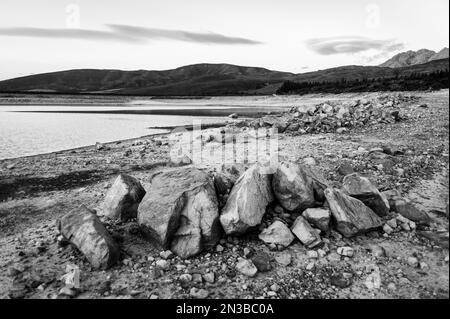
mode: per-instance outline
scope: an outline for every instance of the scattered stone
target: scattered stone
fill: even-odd
[[[370,245],[369,246],[370,250],[373,256],[377,258],[385,257],[386,256],[386,252],[384,248],[381,246],[373,244],[372,244]]]
[[[59,295],[61,296],[74,297],[78,294],[77,293],[75,289],[65,286],[59,290]]]
[[[190,291],[190,296],[196,299],[205,299],[209,296],[209,292],[207,290],[203,289],[199,289],[195,287],[192,287]]]
[[[157,267],[163,270],[168,270],[170,267],[170,263],[167,261],[162,259],[157,261],[155,262],[157,263],[155,263]]]
[[[318,259],[319,257],[319,256],[318,252],[313,250],[309,250],[308,252],[307,250],[307,258],[310,259]]]
[[[365,284],[367,288],[367,289],[371,290],[376,289],[380,289],[381,285],[381,275],[378,267],[376,267],[376,269],[370,274],[366,277]]]
[[[322,242],[318,232],[315,231],[306,220],[306,219],[301,216],[299,216],[295,221],[291,228],[292,233],[306,246],[309,248],[313,248],[317,246]]]
[[[340,175],[345,176],[349,175],[354,173],[354,169],[353,168],[350,164],[346,163],[343,163],[338,167],[337,171]]]
[[[325,208],[308,208],[303,212],[303,216],[311,225],[316,227],[326,233],[329,229],[331,214],[330,210]]]
[[[351,276],[350,278],[342,274],[339,274],[331,276],[330,281],[331,285],[335,286],[342,289],[349,287],[352,283]]]
[[[204,278],[205,282],[210,283],[214,283],[215,281],[215,274],[213,273],[207,273],[203,275],[203,280]]]
[[[325,195],[329,205],[332,215],[336,222],[336,227],[338,231],[346,237],[350,237],[360,233],[363,233],[382,226],[382,221],[374,212],[360,201],[357,199],[349,196],[337,189],[329,188],[325,190]]]
[[[86,257],[94,268],[108,269],[118,261],[120,254],[120,249],[94,212],[83,205],[82,206],[70,212],[62,217],[58,222],[58,229],[61,235],[82,252]]]
[[[353,257],[354,255],[354,249],[350,247],[338,247],[337,249],[337,253],[342,256],[347,257]]]
[[[394,231],[394,229],[386,223],[386,224],[383,225],[383,231],[387,234],[389,235],[393,233]]]
[[[218,244],[216,247],[216,252],[218,252],[219,253],[224,251],[224,247],[222,245]]]
[[[412,266],[411,267],[415,268],[419,267],[419,260],[415,257],[408,257],[407,261],[408,265]]]
[[[139,181],[133,177],[125,174],[120,174],[116,179],[112,186],[106,194],[103,206],[103,213],[105,217],[116,220],[117,219],[125,220],[137,217],[137,209],[142,199],[146,193]]]
[[[258,270],[254,264],[253,263],[253,262],[247,259],[240,258],[236,266],[236,270],[248,277],[253,277],[257,274]]]
[[[190,274],[184,274],[180,275],[179,279],[181,282],[185,282],[185,283],[193,281],[192,280],[192,275]]]
[[[271,270],[272,268],[270,262],[271,259],[269,255],[263,252],[257,252],[254,257],[251,259],[254,265],[255,265],[259,272],[266,272]]]
[[[377,215],[382,217],[387,215],[390,209],[388,201],[368,179],[359,175],[358,173],[355,173],[345,176],[343,183],[343,189],[351,196],[360,200],[367,206],[373,210]]]
[[[220,221],[224,230],[227,235],[239,235],[245,233],[249,228],[254,227],[260,224],[268,204],[273,201],[273,196],[270,184],[270,176],[265,173],[265,168],[259,165],[254,165],[247,170],[236,182],[230,194],[226,204],[220,216]]]
[[[271,243],[279,245],[286,247],[290,245],[294,239],[294,236],[289,229],[283,222],[277,220],[272,223],[269,227],[263,230],[259,235],[259,239],[269,244]]]
[[[144,233],[155,245],[164,249],[170,248],[173,253],[184,259],[199,254],[202,250],[215,246],[220,236],[220,230],[218,206],[214,185],[209,175],[197,169],[188,167],[182,167],[161,172],[153,177],[151,184],[138,209],[138,221]]]
[[[292,256],[288,253],[279,253],[281,254],[277,254],[275,257],[276,262],[283,266],[288,266],[291,264],[292,260]]]
[[[313,185],[313,181],[301,165],[287,162],[281,162],[278,166],[276,171],[273,177],[272,184],[273,191],[275,196],[281,205],[288,211],[296,211],[301,212],[307,208],[315,207],[315,201]]]
[[[167,251],[163,251],[160,253],[160,257],[166,260],[169,259],[173,258],[174,256],[174,254],[169,250],[165,250]]]

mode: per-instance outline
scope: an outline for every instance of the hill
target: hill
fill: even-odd
[[[421,64],[436,60],[442,59],[449,58],[449,49],[444,47],[440,52],[436,53],[437,52],[431,50],[423,49],[416,51],[410,51],[412,50],[406,52],[400,53],[396,55],[379,66],[384,67],[396,68],[409,66]]]
[[[0,82],[0,92],[28,92],[32,93],[41,92],[49,93],[82,94],[135,95],[164,96],[203,96],[228,95],[274,94],[285,81],[300,82],[332,82],[345,80],[349,81],[400,76],[408,76],[415,73],[428,73],[449,69],[449,58],[406,67],[396,68],[373,66],[346,66],[299,74],[269,70],[264,68],[239,66],[227,64],[197,64],[164,71],[149,71],[143,70],[133,71],[82,69],[41,74],[17,78]]]

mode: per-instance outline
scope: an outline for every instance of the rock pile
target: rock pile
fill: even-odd
[[[113,219],[137,218],[139,229],[153,245],[161,249],[162,264],[174,254],[182,258],[188,258],[215,247],[217,253],[224,249],[218,243],[224,233],[229,236],[238,236],[259,230],[258,238],[272,249],[282,250],[290,245],[297,239],[308,249],[318,248],[325,244],[320,235],[335,233],[334,237],[350,237],[381,228],[388,235],[400,229],[407,231],[416,228],[419,223],[429,223],[430,217],[394,191],[380,193],[368,178],[352,173],[344,177],[342,189],[330,187],[314,168],[304,164],[289,162],[281,162],[268,173],[265,168],[258,164],[251,166],[237,178],[239,170],[217,172],[213,175],[191,166],[169,168],[153,175],[149,186],[145,191],[139,182],[131,176],[120,175],[108,192],[104,205],[105,218]],[[78,248],[96,268],[109,268],[119,259],[120,249],[94,212],[84,207],[63,216],[59,223],[60,234]],[[252,260],[247,258],[253,254],[250,250],[237,265],[237,271],[251,277],[260,269],[270,269],[263,257],[257,254]],[[309,254],[315,256],[324,252],[320,249]],[[398,212],[395,218],[391,212]],[[274,218],[268,221],[268,214]],[[220,206],[219,201],[225,202]]]
[[[327,102],[315,105],[304,107],[306,106],[293,107],[287,112],[279,114],[265,116],[261,119],[249,120],[244,120],[238,123],[233,123],[232,125],[253,127],[251,128],[270,127],[277,128],[279,133],[287,132],[295,134],[336,132],[339,133],[344,132],[347,128],[358,127],[380,123],[391,123],[402,120],[404,116],[400,114],[399,104],[412,101],[413,97],[405,96],[401,94],[395,95],[386,95],[370,100],[358,100],[350,102],[341,103],[335,102]]]

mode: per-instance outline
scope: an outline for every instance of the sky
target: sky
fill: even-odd
[[[345,65],[377,65],[399,52],[424,48],[437,51],[449,46],[449,0],[312,0],[159,0],[0,0],[0,80],[39,73],[82,68],[135,70],[163,70],[196,63],[226,63],[249,66],[259,66],[274,70],[301,73]]]

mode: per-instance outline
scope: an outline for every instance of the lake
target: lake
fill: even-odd
[[[164,127],[182,126],[192,124],[194,119],[206,124],[217,123],[226,121],[228,115],[234,112],[244,116],[276,109],[272,106],[264,105],[260,107],[253,105],[238,105],[234,103],[222,104],[211,104],[205,101],[178,101],[154,101],[115,106],[75,105],[0,105],[0,159],[12,158],[46,153],[91,145],[97,142],[109,142],[167,132]]]

